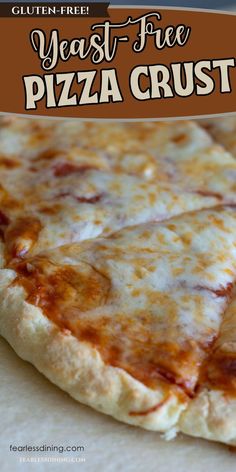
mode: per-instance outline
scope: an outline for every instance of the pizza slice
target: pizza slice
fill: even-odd
[[[108,235],[122,228],[150,221],[160,221],[184,212],[214,206],[219,202],[215,196],[202,195],[195,192],[188,192],[176,186],[163,183],[157,184],[147,182],[135,176],[120,174],[107,173],[100,171],[85,170],[61,179],[49,179],[42,183],[33,185],[27,188],[27,193],[18,205],[11,205],[13,200],[9,199],[9,205],[5,198],[2,202],[1,216],[2,220],[2,236],[5,243],[5,258],[22,257],[29,253],[33,254],[68,243],[94,238],[100,235]]]
[[[224,396],[221,392],[211,406],[211,414],[222,421],[216,421],[210,435],[205,427],[199,430],[199,419],[193,419],[205,415],[204,404],[198,401],[201,389],[209,389],[212,397],[218,382],[221,388],[221,373],[214,372],[214,361],[218,348],[218,339],[225,345],[224,337],[229,335],[227,324],[234,305],[229,305],[234,291],[236,263],[236,208],[228,206],[189,213],[173,218],[168,221],[142,224],[124,229],[109,236],[63,246],[31,257],[11,259],[6,268],[1,270],[0,295],[0,332],[22,358],[31,362],[54,383],[58,385],[76,399],[120,420],[149,429],[164,432],[169,438],[180,430],[192,435],[197,435],[236,445],[236,428],[233,422],[235,407],[234,393],[229,389],[227,393],[227,415],[224,415],[221,400]],[[234,373],[233,367],[223,363],[226,386],[231,383]],[[230,332],[231,340],[227,345],[234,350],[234,333]],[[206,365],[212,374],[206,374]],[[224,420],[228,425],[222,428]]]

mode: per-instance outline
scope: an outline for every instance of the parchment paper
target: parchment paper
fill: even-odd
[[[0,443],[1,461],[0,468],[1,472],[56,471],[117,472],[219,472],[232,472],[236,470],[236,452],[229,451],[227,447],[221,445],[183,436],[169,442],[163,441],[158,433],[148,432],[139,428],[127,426],[78,403],[72,399],[68,395],[52,384],[31,365],[21,360],[4,340],[0,337],[0,371],[1,387],[0,392],[1,436]],[[9,452],[10,445],[22,446],[27,445],[45,445],[55,445],[72,446],[77,445],[84,446],[84,452],[63,453],[55,452]],[[74,460],[78,458],[86,461],[78,463],[52,462],[23,463],[19,462],[21,457],[31,457],[43,460],[47,457]]]

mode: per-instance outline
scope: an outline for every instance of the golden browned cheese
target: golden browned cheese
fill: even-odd
[[[218,199],[218,200],[222,200],[222,195],[220,193],[209,191],[202,190],[198,190],[195,192],[202,196],[209,197],[214,197]]]
[[[60,151],[55,148],[51,148],[41,152],[41,153],[34,158],[34,161],[41,160],[51,160],[57,157],[60,153]]]
[[[163,340],[157,344],[148,324],[148,314],[133,320],[123,313],[110,317],[102,313],[102,306],[105,308],[111,287],[111,282],[107,277],[89,264],[81,263],[79,269],[69,265],[60,266],[41,255],[27,260],[15,260],[10,265],[18,274],[13,283],[24,287],[28,302],[42,309],[45,315],[66,333],[70,332],[79,340],[88,342],[96,348],[106,363],[112,366],[122,368],[135,378],[151,388],[156,388],[160,383],[168,389],[176,389],[180,398],[192,397],[194,393],[191,377],[200,364],[214,339],[209,339],[209,345],[201,346],[193,340],[181,344]],[[123,349],[122,340],[125,336],[130,346],[128,353]],[[99,315],[94,317],[89,315],[89,311],[99,307]],[[219,297],[224,295],[216,293]]]
[[[9,218],[8,217],[4,212],[0,210],[0,226],[6,227],[10,222]]]
[[[67,162],[55,166],[54,171],[54,175],[57,177],[62,177],[76,173],[86,172],[87,170],[94,169],[94,166],[84,165],[77,165]]]
[[[42,228],[40,221],[38,219],[31,216],[32,217],[21,217],[17,219],[11,224],[7,228],[4,235],[6,243],[6,260],[11,260],[11,258],[20,257],[24,256],[36,243],[38,239],[39,234]]]
[[[2,213],[6,214],[9,210],[19,209],[23,207],[23,203],[17,199],[14,198],[12,194],[10,194],[10,192],[6,190],[4,186],[0,183],[0,201],[1,209]]]
[[[228,394],[236,396],[236,352],[223,352],[219,350],[212,353],[208,359],[203,365],[201,374],[199,380],[199,386],[206,386],[207,388],[224,391],[226,396]]]
[[[1,167],[5,168],[4,167],[8,169],[12,169],[16,168],[20,166],[20,162],[14,158],[7,158],[3,155],[4,156],[0,155],[0,169]]]

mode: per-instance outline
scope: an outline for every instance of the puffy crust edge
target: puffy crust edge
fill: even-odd
[[[179,430],[185,434],[220,442],[235,446],[236,444],[236,397],[230,397],[222,391],[218,390],[208,390],[207,388],[203,388],[194,399],[190,401],[187,408],[181,415],[178,424]]]
[[[0,270],[0,334],[6,339],[21,358],[30,362],[51,381],[81,403],[88,405],[99,411],[112,416],[118,420],[130,424],[140,426],[146,429],[165,433],[167,439],[172,438],[179,431],[189,435],[225,443],[236,446],[236,398],[229,397],[222,392],[204,389],[192,400],[180,401],[175,391],[165,389],[161,384],[156,391],[148,388],[121,369],[106,365],[97,351],[87,343],[81,342],[68,332],[62,332],[45,316],[40,309],[26,302],[24,289],[19,286],[11,286],[10,282],[15,278],[14,270]],[[158,405],[156,410],[146,414],[130,415],[130,411],[141,412],[147,411]]]

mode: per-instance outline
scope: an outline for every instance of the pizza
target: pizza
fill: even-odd
[[[225,116],[227,117],[211,118],[207,119],[199,120],[199,124],[202,124],[205,129],[211,134],[214,139],[224,146],[227,150],[231,152],[234,157],[236,157],[236,120],[235,116]]]
[[[0,332],[20,357],[30,362],[49,379],[77,400],[121,421],[163,433],[168,440],[180,432],[236,446],[236,306],[235,292],[236,254],[236,162],[233,156],[213,140],[202,127],[191,121],[156,123],[87,123],[79,121],[5,117],[0,120],[0,237]]]

